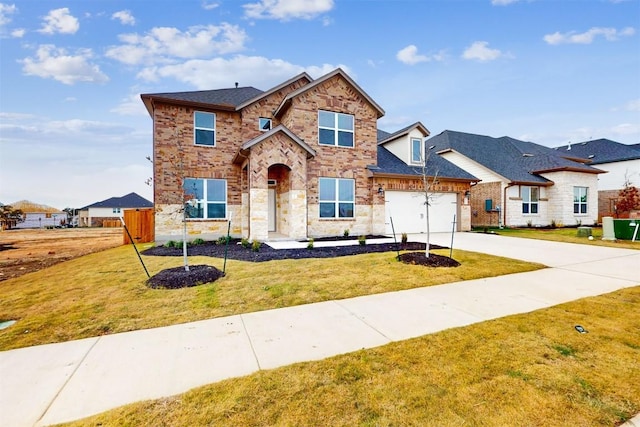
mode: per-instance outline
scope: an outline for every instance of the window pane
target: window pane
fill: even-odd
[[[522,208],[522,213],[524,214],[528,214],[529,212],[529,205],[527,203],[523,203]]]
[[[579,212],[580,209],[579,204],[575,203],[574,203],[574,210],[573,208],[574,214],[580,213]]]
[[[336,201],[336,196],[335,179],[327,178],[320,178],[319,185],[319,197],[320,201]]]
[[[259,126],[260,130],[265,131],[267,131],[271,129],[271,119],[261,118],[259,120]]]
[[[530,200],[530,187],[522,187],[521,192],[521,196],[524,203],[528,203]]]
[[[531,191],[531,195],[530,200],[533,202],[537,202],[539,199],[539,188],[537,187],[531,187],[530,190]]]
[[[353,147],[353,133],[349,132],[339,131],[338,134],[338,145],[344,147]]]
[[[342,130],[346,130],[353,131],[354,127],[354,120],[353,116],[344,114],[338,114],[338,128]]]
[[[412,139],[412,161],[415,163],[420,163],[422,159],[421,149],[422,143],[421,145],[421,140],[417,139]]]
[[[347,179],[341,179],[338,181],[339,191],[339,201],[354,201],[353,180]]]
[[[195,143],[199,145],[215,146],[214,145],[214,132],[209,130],[196,129],[195,132]]]
[[[335,216],[335,203],[320,203],[320,218],[334,218]]]
[[[531,203],[531,213],[533,214],[537,214],[538,212],[538,205],[537,203],[533,203],[532,205]]]
[[[340,218],[344,218],[348,217],[350,218],[354,216],[354,212],[353,211],[354,204],[352,203],[339,203],[339,216]]]
[[[587,206],[586,204],[582,204],[581,207],[581,212],[579,213],[586,214],[587,212]]]
[[[189,218],[204,218],[204,205],[200,202],[194,205],[196,206],[192,206],[192,204],[188,203],[186,205],[186,217]]]
[[[219,202],[226,202],[226,182],[223,180],[207,180],[207,201],[212,202],[212,201]]]
[[[204,198],[203,185],[204,181],[201,179],[185,178],[184,183],[184,188],[185,194],[191,196],[191,198],[200,200]]]
[[[331,145],[335,145],[335,134],[333,130],[327,129],[320,129],[319,132],[319,143],[322,144]]]
[[[207,206],[207,218],[225,218],[226,216],[226,205],[222,203],[208,203]]]
[[[195,126],[200,128],[215,129],[215,115],[211,113],[195,112]]]
[[[319,126],[324,127],[335,128],[335,113],[328,112],[324,111],[319,111],[318,115],[319,125]]]

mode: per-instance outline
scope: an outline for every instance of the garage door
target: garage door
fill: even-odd
[[[407,233],[426,233],[426,212],[424,202],[425,200],[424,193],[418,192],[386,191],[385,196],[386,216],[385,214],[386,234],[392,234],[392,230],[390,218],[392,218],[396,234]],[[451,231],[453,218],[457,211],[457,197],[456,193],[433,193],[429,209],[430,227],[430,232],[442,232]]]

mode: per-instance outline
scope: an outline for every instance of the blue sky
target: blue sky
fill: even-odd
[[[505,135],[550,146],[605,137],[625,144],[640,143],[640,0],[284,0],[126,1],[104,0],[81,1],[32,1],[0,2],[0,202],[9,203],[25,199],[59,208],[81,206],[134,191],[152,201],[152,188],[144,183],[151,174],[152,124],[138,94],[233,87],[234,83],[266,90],[305,70],[314,78],[341,66],[386,112],[378,128],[392,132],[419,120],[435,135],[447,129],[499,137]]]

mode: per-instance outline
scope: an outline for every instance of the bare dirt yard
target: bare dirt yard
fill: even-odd
[[[123,230],[119,228],[83,228],[61,229],[24,229],[0,231],[0,281],[20,276],[27,273],[37,271],[55,264],[87,254],[123,245]]]

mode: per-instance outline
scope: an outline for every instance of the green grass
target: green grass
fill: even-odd
[[[229,260],[226,267],[226,276],[211,284],[176,290],[150,289],[145,285],[146,277],[132,247],[124,246],[65,262],[35,273],[0,282],[0,319],[19,321],[14,326],[0,331],[0,350],[83,338],[269,309],[440,284],[539,269],[540,265],[464,251],[454,251],[452,256],[463,265],[456,268],[428,268],[400,263],[395,258],[395,253],[380,253],[324,259],[289,260],[254,263]],[[164,269],[181,265],[182,257],[142,257],[152,275]],[[190,257],[190,265],[207,264],[222,269],[223,259],[204,257]],[[433,252],[448,255],[448,249]]]
[[[589,241],[587,237],[577,237],[577,228],[560,228],[552,229],[530,228],[517,228],[491,229],[494,233],[505,236],[536,239],[562,242],[569,243],[585,244],[589,245],[610,247],[632,249],[636,249],[640,250],[640,242],[636,241],[633,242],[628,240],[606,241],[602,240],[602,227],[592,227],[592,234],[594,239]]]
[[[199,425],[234,426],[446,426],[457,425],[484,426],[614,426],[626,421],[640,411],[640,286],[581,300],[530,313],[516,315],[326,359],[322,361],[296,364],[198,388],[177,396],[125,406],[69,425],[74,426],[190,426]],[[577,333],[573,327],[579,323],[590,331],[586,334]]]

